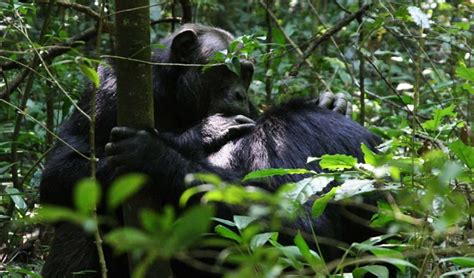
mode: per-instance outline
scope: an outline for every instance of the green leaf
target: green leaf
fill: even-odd
[[[258,234],[253,237],[250,242],[250,247],[252,251],[254,251],[258,248],[262,246],[267,243],[270,239],[276,240],[278,235],[278,233],[274,232],[270,232],[268,233],[264,233]]]
[[[21,211],[26,211],[27,207],[27,205],[25,201],[24,200],[23,195],[17,188],[11,187],[7,187],[6,186],[5,191],[10,197],[14,203],[16,208]]]
[[[286,175],[307,174],[318,174],[314,171],[313,171],[305,169],[293,169],[275,168],[271,168],[273,169],[268,169],[258,170],[250,173],[246,175],[243,179],[243,181],[245,181],[264,178],[268,177]]]
[[[361,145],[361,149],[364,155],[364,162],[373,166],[381,166],[386,164],[393,156],[393,154],[377,154],[375,153],[368,147],[363,143]]]
[[[238,76],[242,75],[241,74],[241,70],[240,61],[239,57],[235,56],[230,59],[228,57],[225,61],[225,66],[226,64],[227,68],[233,72]]]
[[[99,88],[100,84],[100,79],[98,74],[96,70],[93,68],[82,62],[78,64],[79,65],[81,72],[91,81],[95,88]]]
[[[76,185],[74,193],[74,200],[75,206],[82,214],[86,215],[90,213],[95,210],[96,206],[100,200],[101,196],[101,189],[99,185],[95,180],[88,178],[82,180]]]
[[[246,228],[249,224],[258,219],[257,217],[244,216],[234,215],[233,218],[235,224],[237,228],[241,231]]]
[[[145,183],[147,179],[145,175],[141,174],[127,174],[129,175],[122,176],[118,178],[113,182],[108,191],[107,202],[108,207],[111,211],[116,208],[126,200],[139,191]]]
[[[453,104],[448,107],[443,109],[435,109],[433,112],[433,119],[427,121],[422,124],[422,125],[425,129],[432,130],[437,130],[441,124],[444,118],[450,116],[454,117],[457,115],[454,111],[455,108]]]
[[[194,243],[198,239],[205,233],[208,232],[212,220],[213,212],[213,208],[210,206],[196,206],[186,211],[177,221],[176,221],[172,231],[172,235],[167,241],[166,243],[167,249],[164,251],[171,255],[176,252],[184,250]]]
[[[327,193],[323,196],[319,198],[313,203],[312,210],[312,216],[315,217],[319,217],[324,211],[329,201],[333,199],[336,194],[338,187],[334,187]]]
[[[473,169],[474,167],[474,148],[470,146],[466,146],[461,140],[457,140],[449,145],[449,148],[468,168]]]
[[[468,68],[462,65],[463,66],[458,66],[456,69],[456,76],[460,78],[469,81],[474,82],[474,67],[470,68]]]
[[[387,267],[378,265],[368,265],[370,266],[365,266],[358,268],[355,269],[352,273],[354,276],[354,278],[364,278],[366,273],[370,273],[375,276],[381,278],[388,278],[389,276],[389,272]]]
[[[61,221],[67,221],[78,224],[82,224],[87,218],[85,216],[70,209],[63,207],[48,205],[44,205],[38,210],[38,214],[36,217],[37,220],[44,223],[53,223]]]
[[[104,239],[109,244],[113,245],[119,252],[123,252],[135,250],[153,250],[156,245],[151,237],[147,234],[140,230],[134,228],[128,227],[123,227],[125,228],[116,229],[106,235]]]
[[[221,236],[225,238],[231,239],[239,243],[243,242],[242,241],[242,237],[237,234],[233,231],[226,227],[222,225],[217,225],[214,229],[215,232]]]
[[[286,40],[283,33],[282,33],[280,29],[276,28],[272,28],[272,38],[275,43],[281,46],[284,46],[286,41]]]
[[[353,168],[356,164],[357,163],[357,159],[355,157],[346,155],[337,154],[335,155],[323,155],[321,158],[320,165],[322,169],[333,170],[340,170],[349,169]]]
[[[353,179],[349,179],[343,182],[343,184],[339,186],[339,189],[336,194],[334,199],[336,200],[340,200],[364,193],[375,191],[376,189],[374,185],[375,184],[375,180],[369,180],[365,179],[363,180]]]
[[[322,191],[328,184],[334,180],[334,177],[324,176],[313,176],[299,181],[295,184],[292,184],[293,187],[291,189],[284,193],[289,199],[294,200],[301,204],[306,203],[309,199],[309,198]]]
[[[363,143],[361,145],[361,149],[364,155],[364,159],[365,163],[375,166],[378,166],[376,154],[371,150]]]
[[[440,262],[444,262],[448,261],[453,263],[454,264],[464,267],[474,267],[474,258],[472,257],[452,257],[448,258],[444,258],[440,260]]]
[[[298,248],[302,255],[308,263],[312,266],[320,266],[322,263],[321,259],[317,254],[312,252],[304,239],[300,232],[297,232],[299,233],[295,236],[294,241],[295,244]]]

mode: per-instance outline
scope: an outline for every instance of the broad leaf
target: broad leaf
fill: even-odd
[[[457,140],[449,145],[449,148],[468,168],[473,169],[474,167],[474,148],[470,146],[466,146],[461,140]]]
[[[74,193],[74,197],[75,207],[82,213],[86,215],[90,213],[95,210],[96,206],[100,200],[101,196],[101,190],[100,185],[96,182],[98,181],[88,178],[82,180],[76,185]]]
[[[242,237],[233,231],[226,227],[222,225],[217,225],[214,229],[215,232],[221,236],[225,238],[231,239],[239,243],[242,242]]]
[[[353,168],[356,164],[358,160],[354,157],[346,155],[337,154],[335,155],[323,155],[321,158],[320,165],[322,169],[333,170],[340,170],[349,169]]]
[[[334,197],[335,196],[338,189],[338,187],[333,187],[330,192],[327,193],[323,196],[318,199],[313,203],[312,210],[312,216],[315,217],[319,217],[324,211],[329,201],[331,201]]]
[[[310,170],[304,169],[287,169],[279,168],[277,169],[268,169],[258,170],[250,173],[246,175],[243,179],[243,181],[245,181],[263,178],[274,176],[288,175],[303,174],[318,174],[315,172]]]
[[[112,184],[108,192],[107,205],[110,210],[114,209],[141,189],[144,184],[146,180],[146,176],[139,174],[127,174],[129,175],[122,176],[116,179]]]

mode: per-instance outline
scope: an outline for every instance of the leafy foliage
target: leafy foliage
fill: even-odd
[[[106,27],[98,40],[82,40],[59,56],[48,56],[97,23],[97,18],[72,7],[55,6],[44,31],[42,27],[47,18],[48,4],[9,1],[0,3],[0,28],[1,32],[0,117],[0,270],[2,277],[39,276],[51,234],[45,223],[69,221],[94,234],[99,225],[110,225],[111,232],[105,235],[106,242],[121,252],[131,252],[145,257],[134,273],[141,278],[152,261],[189,257],[195,246],[219,247],[218,265],[229,262],[237,266],[235,270],[219,269],[229,277],[338,275],[350,271],[355,278],[369,273],[378,277],[388,277],[388,266],[393,265],[400,277],[457,275],[461,277],[472,275],[474,267],[473,230],[473,200],[474,136],[472,132],[472,97],[474,89],[472,1],[375,1],[360,22],[354,21],[321,45],[304,62],[296,77],[288,75],[309,43],[340,21],[347,13],[357,11],[360,1],[349,0],[333,1],[240,1],[207,0],[192,1],[195,21],[221,27],[239,35],[227,50],[217,54],[211,63],[222,63],[239,75],[240,58],[253,59],[257,68],[251,86],[251,98],[260,110],[296,96],[313,97],[324,91],[343,92],[353,100],[353,117],[384,138],[385,142],[376,153],[362,145],[365,162],[359,164],[354,157],[337,154],[308,159],[308,163],[318,163],[327,172],[320,174],[304,169],[266,169],[248,174],[243,182],[266,179],[276,175],[307,175],[300,182],[284,185],[272,194],[256,187],[225,183],[218,177],[206,174],[192,174],[187,179],[200,184],[187,190],[181,198],[183,214],[168,206],[159,212],[143,210],[140,215],[140,227],[116,227],[110,214],[146,183],[146,176],[132,175],[118,180],[104,193],[94,180],[85,180],[75,187],[75,209],[39,205],[39,177],[59,125],[70,113],[85,87],[100,85],[95,67],[101,59],[100,55],[111,53],[113,43]],[[279,241],[281,228],[304,212],[302,205],[311,201],[313,217],[320,215],[331,202],[358,205],[363,194],[380,194],[386,197],[369,209],[374,212],[370,225],[385,230],[385,235],[348,246],[341,260],[329,262],[309,247],[314,237],[294,230],[293,245],[283,246]],[[152,20],[174,15],[173,1],[151,1]],[[213,206],[224,204],[241,208],[231,221],[215,217]],[[155,24],[151,35],[157,39],[164,37],[175,25]],[[106,201],[108,211],[96,216],[97,205],[103,197]],[[99,12],[98,3],[91,1],[87,7]],[[266,3],[276,20],[272,19],[262,3]],[[335,182],[339,185],[330,190],[325,187]],[[199,199],[200,205],[187,207]],[[360,91],[364,83],[364,99]]]

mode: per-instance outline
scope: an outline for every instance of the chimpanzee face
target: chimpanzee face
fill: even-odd
[[[208,113],[209,115],[219,113],[226,115],[237,115],[239,114],[249,116],[250,110],[250,105],[248,93],[248,89],[252,79],[254,68],[253,64],[251,62],[244,60],[240,60],[241,73],[238,75],[227,68],[227,66],[223,65],[216,66],[209,69],[203,75],[203,80],[208,81],[215,80],[210,82],[205,86],[209,91],[210,96]]]
[[[202,67],[183,67],[181,70],[177,79],[175,93],[179,103],[183,108],[183,113],[182,117],[192,117],[197,120],[213,114],[220,113],[227,115],[249,115],[249,100],[247,91],[251,82],[254,69],[253,65],[250,61],[242,60],[240,62],[241,71],[239,75],[233,72],[224,65],[212,66],[204,71]],[[217,28],[205,27],[197,25],[186,25],[173,36],[171,44],[171,60],[176,63],[195,64],[207,64],[216,52],[227,49],[234,37],[227,32]]]

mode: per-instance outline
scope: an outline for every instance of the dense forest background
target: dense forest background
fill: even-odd
[[[251,57],[255,64],[255,74],[250,89],[251,99],[261,111],[295,97],[316,97],[326,91],[345,94],[352,102],[352,118],[383,138],[385,142],[377,155],[365,149],[365,163],[359,163],[347,156],[328,156],[319,161],[342,184],[339,190],[322,194],[313,207],[313,215],[319,215],[329,201],[355,201],[362,192],[380,191],[387,197],[375,207],[371,225],[386,229],[386,236],[350,246],[345,257],[335,262],[326,262],[309,249],[300,234],[295,236],[294,246],[281,246],[277,242],[275,230],[264,230],[259,224],[257,213],[234,217],[234,221],[223,221],[211,230],[229,241],[228,255],[240,253],[234,277],[274,277],[292,274],[311,275],[312,271],[327,273],[353,272],[355,278],[369,272],[380,277],[387,277],[387,265],[394,265],[401,277],[447,276],[472,277],[474,270],[473,199],[474,137],[471,127],[473,121],[474,67],[473,62],[474,0],[357,1],[353,0],[248,0],[238,1],[218,0],[150,1],[152,48],[161,48],[159,41],[184,22],[197,22],[222,28],[234,34],[243,48],[231,49],[218,58],[232,69],[235,54]],[[93,233],[97,218],[83,211],[51,210],[38,219],[39,183],[46,156],[56,138],[58,127],[70,114],[83,91],[97,81],[96,67],[113,54],[113,0],[93,1],[2,1],[0,6],[0,273],[2,277],[39,276],[52,234],[48,222],[68,220],[82,225]],[[210,222],[209,210],[194,210],[184,215],[188,220],[202,217],[202,222],[173,226],[175,215],[167,211],[148,215],[151,220],[161,219],[168,230],[125,230],[118,228],[113,234],[105,235],[105,241],[123,251],[141,251],[151,259],[181,256],[199,238],[182,236]],[[209,200],[236,203],[250,207],[249,212],[273,212],[264,217],[283,217],[292,207],[320,191],[317,186],[300,184],[272,194],[232,187],[233,198],[221,192],[226,190],[214,176],[201,176],[210,184],[214,184]],[[269,175],[302,173],[291,169],[256,173],[252,178],[261,178]],[[95,199],[93,185],[82,185],[83,200]],[[163,246],[151,244],[174,236],[176,245]],[[345,23],[344,18],[365,7],[367,12]],[[130,177],[130,183],[138,183],[137,177]],[[171,229],[183,229],[181,234]]]

